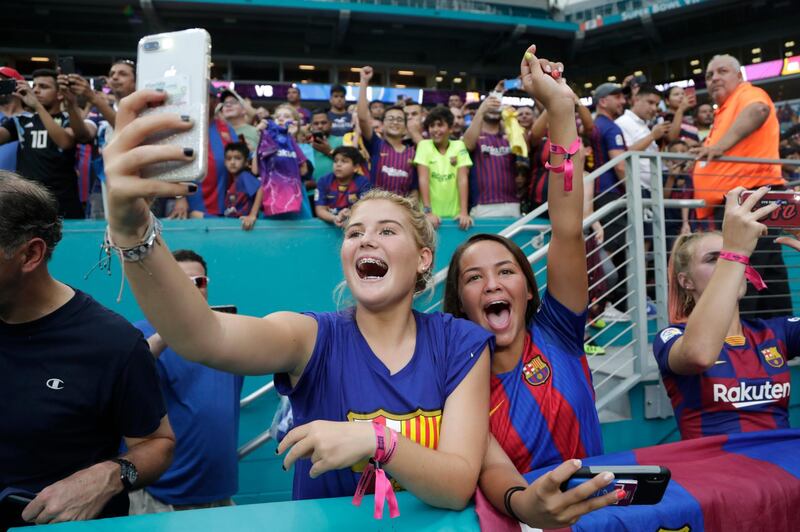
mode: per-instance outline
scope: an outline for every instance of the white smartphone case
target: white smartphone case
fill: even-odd
[[[142,172],[143,177],[173,182],[203,181],[207,172],[208,129],[209,113],[208,106],[209,96],[210,58],[211,42],[209,33],[203,29],[191,29],[183,31],[151,35],[142,38],[138,44],[136,89],[163,89],[168,95],[165,104],[145,110],[142,114],[157,113],[173,113],[190,116],[194,126],[190,131],[178,133],[168,131],[149,137],[146,143],[174,145],[194,149],[195,157],[191,162],[171,161],[149,165]]]

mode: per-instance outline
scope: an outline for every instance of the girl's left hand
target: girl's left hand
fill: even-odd
[[[287,470],[300,458],[310,458],[313,463],[308,476],[315,478],[326,472],[345,468],[367,459],[376,453],[376,439],[372,424],[367,422],[337,422],[317,420],[294,428],[286,435],[277,448],[277,455],[289,450],[283,462],[283,470]]]

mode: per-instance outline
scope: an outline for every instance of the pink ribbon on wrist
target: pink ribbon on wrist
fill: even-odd
[[[759,291],[760,291],[768,287],[767,286],[760,274],[750,265],[750,260],[747,256],[728,251],[722,251],[718,254],[720,259],[741,263],[745,265],[745,278]]]
[[[564,192],[570,192],[573,188],[572,184],[574,168],[573,167],[572,156],[575,155],[582,145],[580,138],[576,136],[576,139],[572,142],[568,148],[551,143],[550,150],[550,154],[564,155],[564,160],[561,165],[555,166],[550,165],[549,161],[545,163],[545,168],[555,173],[564,173]]]
[[[391,519],[400,516],[398,503],[393,488],[382,467],[390,462],[397,448],[398,436],[394,430],[389,429],[390,439],[387,449],[385,438],[385,426],[375,421],[371,421],[376,437],[376,449],[374,457],[370,459],[361,476],[352,503],[359,507],[364,495],[374,479],[375,506],[374,511],[374,519],[382,519],[383,513],[384,501],[388,502]]]

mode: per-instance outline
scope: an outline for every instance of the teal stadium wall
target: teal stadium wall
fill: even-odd
[[[259,221],[253,232],[242,232],[236,220],[213,219],[209,220],[165,221],[164,235],[170,249],[189,248],[201,254],[207,260],[210,280],[209,301],[212,305],[235,304],[240,313],[259,316],[280,310],[301,311],[305,310],[330,311],[336,308],[333,296],[334,289],[343,279],[338,253],[342,231],[316,220],[289,222]],[[111,260],[110,271],[96,268],[86,277],[99,260],[104,224],[90,221],[67,221],[63,239],[54,253],[50,269],[58,279],[90,294],[101,303],[132,321],[141,320],[143,316],[126,282],[120,303],[116,302],[121,280],[119,260]],[[273,443],[268,443],[245,458],[240,464],[240,490],[236,500],[240,503],[263,502],[290,499],[292,473],[282,471]],[[677,440],[674,419],[644,421],[643,388],[639,385],[631,391],[632,420],[604,424],[603,433],[606,451],[613,451]],[[445,222],[439,232],[439,246],[435,258],[437,270],[445,266],[456,246],[469,235],[480,232],[497,233],[509,224],[509,220],[480,220],[473,229],[465,233],[452,222]],[[240,443],[248,441],[269,426],[278,401],[276,394],[271,393],[241,410]],[[246,377],[243,396],[271,380],[271,375]],[[800,393],[795,392],[792,403],[792,426],[800,426]],[[786,254],[787,261],[800,267],[800,254]],[[793,370],[793,389],[800,389],[799,371]],[[528,232],[515,239],[521,244],[532,236]],[[416,305],[421,308],[428,306],[432,300],[425,298]],[[536,276],[540,283],[544,281],[544,273]],[[442,296],[439,291],[432,296],[433,301]]]

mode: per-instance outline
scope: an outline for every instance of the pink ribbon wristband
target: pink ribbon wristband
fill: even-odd
[[[564,160],[561,165],[555,166],[550,165],[549,161],[545,163],[545,168],[555,173],[564,173],[564,192],[570,192],[573,188],[572,184],[574,171],[572,157],[575,155],[582,145],[580,138],[576,136],[576,139],[572,142],[568,148],[551,143],[550,150],[550,154],[564,155]]]
[[[388,504],[391,518],[400,516],[399,508],[393,488],[384,471],[382,465],[388,464],[395,452],[398,440],[397,433],[390,429],[390,441],[387,449],[385,434],[385,426],[375,421],[371,421],[376,437],[376,449],[374,457],[370,459],[361,476],[352,503],[359,507],[364,495],[374,479],[375,506],[374,511],[374,519],[382,519],[385,500]]]
[[[759,291],[760,291],[768,287],[759,273],[750,265],[749,257],[739,254],[727,251],[722,251],[718,254],[720,259],[741,263],[745,265],[745,278]]]

